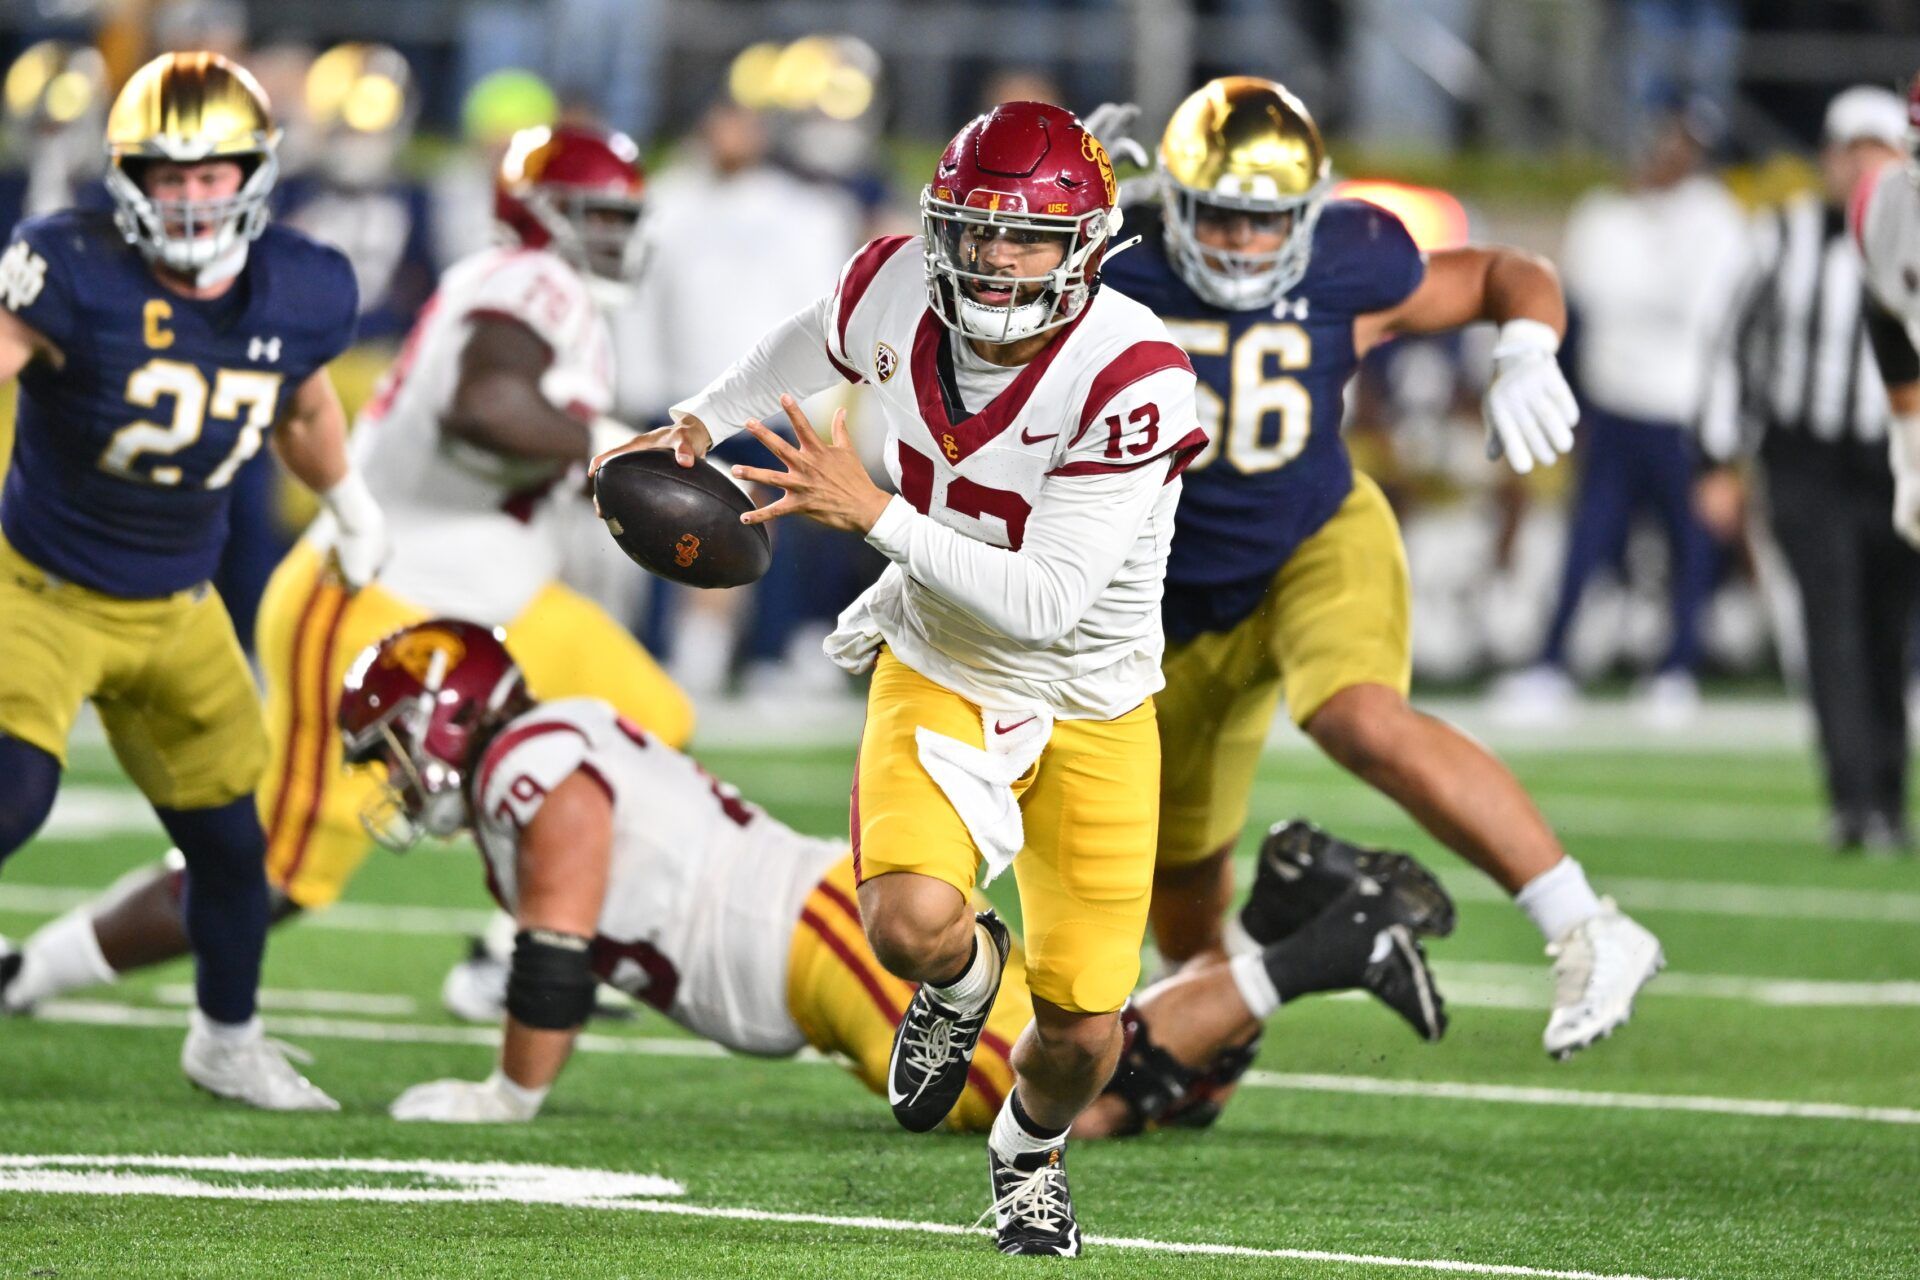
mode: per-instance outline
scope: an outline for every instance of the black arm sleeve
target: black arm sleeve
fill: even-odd
[[[1885,384],[1891,387],[1920,381],[1920,355],[1905,324],[1868,292],[1863,299],[1863,312],[1867,333]]]

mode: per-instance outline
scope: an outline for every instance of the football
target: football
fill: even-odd
[[[595,473],[593,483],[596,506],[616,542],[629,558],[656,575],[690,586],[712,588],[745,585],[762,577],[770,565],[771,545],[766,526],[740,524],[739,515],[755,508],[751,498],[718,469],[702,461],[691,468],[680,467],[669,450],[647,449],[614,456]]]

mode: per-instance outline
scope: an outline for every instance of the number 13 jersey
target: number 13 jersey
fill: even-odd
[[[0,501],[0,529],[19,552],[56,577],[123,599],[158,598],[211,578],[225,544],[231,483],[307,378],[352,342],[358,305],[352,269],[342,254],[289,229],[270,224],[249,249],[246,265],[226,295],[193,301],[167,290],[105,212],[66,211],[23,222],[0,260],[0,304],[58,348],[58,360],[37,356],[22,372],[12,463]]]
[[[805,396],[841,379],[869,384],[887,428],[884,461],[898,493],[867,537],[894,562],[842,619],[828,651],[856,669],[882,641],[911,668],[984,707],[1040,706],[1065,719],[1111,719],[1137,706],[1160,687],[1160,596],[1182,469],[1207,444],[1195,418],[1192,365],[1150,311],[1104,288],[1030,363],[1012,368],[989,366],[952,334],[929,308],[922,240],[898,235],[873,241],[850,260],[834,293],[779,327],[717,382],[674,412],[699,418],[718,441],[749,417],[772,416],[782,390]]]

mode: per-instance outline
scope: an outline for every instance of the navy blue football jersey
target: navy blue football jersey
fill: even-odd
[[[59,348],[63,363],[37,358],[22,372],[11,466],[0,499],[0,530],[17,550],[51,574],[119,598],[157,598],[211,578],[226,540],[231,480],[262,443],[302,382],[346,347],[353,338],[358,299],[352,270],[341,253],[273,224],[252,246],[235,286],[219,299],[189,300],[166,289],[105,213],[66,211],[21,223],[0,261],[0,302]]]
[[[1198,407],[1213,444],[1186,470],[1168,566],[1163,615],[1167,636],[1175,641],[1230,628],[1254,611],[1280,565],[1336,512],[1352,488],[1352,468],[1341,433],[1344,387],[1358,364],[1352,338],[1355,318],[1402,303],[1424,279],[1424,259],[1400,220],[1382,208],[1358,201],[1330,201],[1320,213],[1307,272],[1284,299],[1258,311],[1229,311],[1200,299],[1182,279],[1167,256],[1158,219],[1148,216],[1144,243],[1116,256],[1102,271],[1103,287],[1115,288],[1154,310],[1190,356],[1199,384]]]

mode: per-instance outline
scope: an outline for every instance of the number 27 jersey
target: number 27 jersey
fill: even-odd
[[[22,372],[12,463],[0,501],[0,529],[19,553],[59,578],[120,598],[155,598],[194,586],[213,575],[226,540],[230,484],[307,378],[352,342],[358,299],[351,268],[341,253],[273,224],[250,247],[246,266],[226,295],[213,300],[190,300],[166,289],[106,213],[67,211],[23,222],[0,261],[0,303],[59,349],[60,362],[37,357]]]

